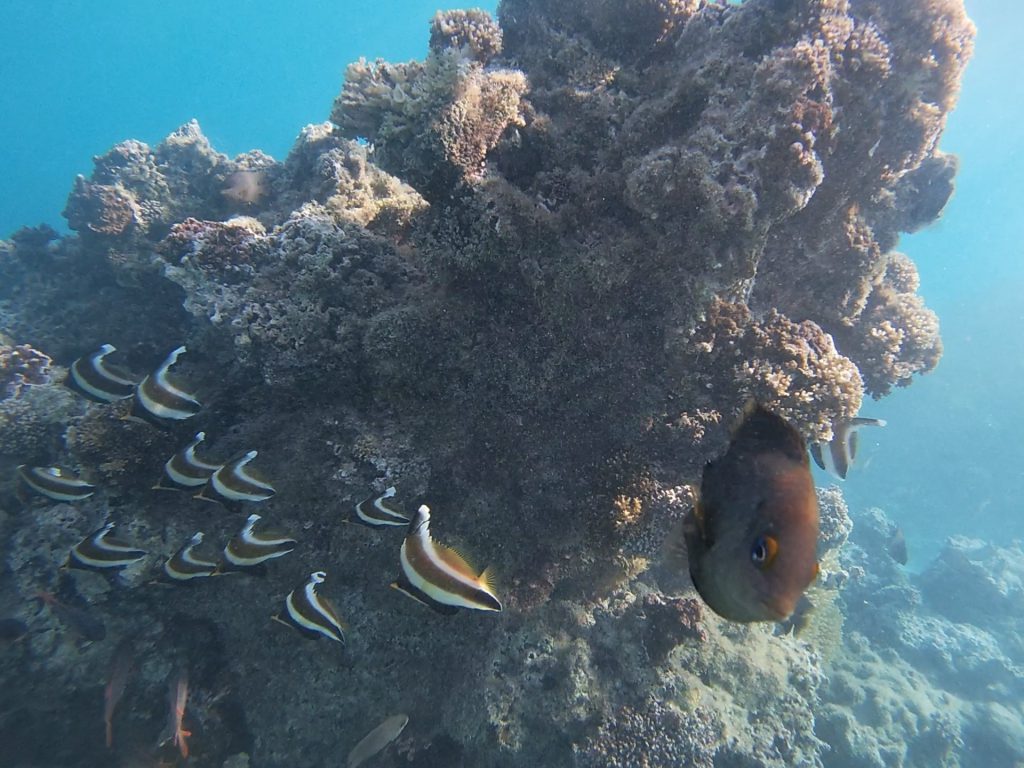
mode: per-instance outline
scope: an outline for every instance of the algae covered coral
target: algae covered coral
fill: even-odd
[[[856,415],[865,394],[879,397],[934,367],[942,351],[937,320],[918,295],[915,265],[895,250],[898,236],[935,220],[951,193],[955,161],[936,146],[972,47],[973,28],[957,0],[750,0],[737,6],[713,2],[505,0],[496,20],[477,10],[437,15],[425,61],[352,63],[327,121],[305,127],[281,163],[256,150],[232,159],[216,151],[193,120],[155,147],[129,140],[97,158],[92,176],[75,180],[65,211],[73,236],[26,229],[0,246],[0,323],[13,351],[26,344],[60,366],[110,340],[135,371],[151,370],[174,344],[188,344],[187,374],[201,392],[203,426],[229,454],[256,443],[278,493],[265,507],[300,540],[295,557],[271,565],[267,579],[224,579],[192,589],[152,587],[141,573],[120,583],[54,571],[68,545],[113,517],[149,552],[171,552],[199,528],[222,540],[239,528],[234,515],[149,490],[165,460],[192,435],[147,431],[112,410],[50,399],[68,394],[13,367],[18,385],[0,406],[37,438],[0,441],[0,471],[30,460],[92,469],[105,483],[82,505],[5,511],[3,534],[11,543],[3,610],[27,617],[33,654],[0,659],[17,705],[3,713],[2,733],[22,733],[18,764],[90,765],[104,759],[91,724],[96,670],[110,654],[103,644],[63,645],[48,617],[23,601],[45,585],[86,601],[107,618],[111,637],[133,636],[142,664],[125,710],[130,734],[159,731],[168,667],[189,665],[197,726],[190,761],[209,766],[246,752],[256,766],[328,764],[390,712],[407,712],[410,723],[385,759],[401,765],[834,765],[815,723],[825,677],[815,649],[760,628],[729,627],[699,608],[682,577],[648,565],[664,532],[689,504],[685,486],[725,444],[729,423],[751,395],[787,417],[811,440],[829,440],[833,423]],[[504,612],[499,616],[432,616],[387,588],[396,573],[397,544],[384,533],[343,525],[343,509],[393,484],[434,508],[438,524],[501,572]],[[266,620],[290,589],[323,566],[351,624],[345,656],[304,645]],[[54,718],[77,723],[60,745],[41,737]],[[260,194],[227,194],[243,173]]]

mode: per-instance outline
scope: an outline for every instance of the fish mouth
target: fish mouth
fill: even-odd
[[[763,607],[768,615],[768,620],[778,622],[785,621],[793,612],[795,608],[795,603],[787,600],[768,600],[763,602]]]

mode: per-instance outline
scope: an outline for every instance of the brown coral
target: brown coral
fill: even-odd
[[[51,379],[51,369],[52,361],[50,357],[28,345],[18,345],[10,346],[0,343],[0,399],[18,396],[25,386],[47,384]]]
[[[502,31],[489,13],[481,10],[464,10],[438,11],[431,21],[430,49],[438,52],[448,48],[463,50],[474,60],[486,66],[502,49]]]
[[[111,237],[123,235],[133,226],[139,217],[139,208],[133,194],[121,185],[105,185],[88,182],[84,177],[78,176],[74,188],[68,200],[64,213],[70,227],[76,231]]]

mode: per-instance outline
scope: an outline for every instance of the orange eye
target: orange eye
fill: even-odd
[[[769,567],[773,562],[777,555],[778,549],[778,542],[773,536],[763,535],[756,539],[751,550],[751,559],[754,564],[762,569]]]

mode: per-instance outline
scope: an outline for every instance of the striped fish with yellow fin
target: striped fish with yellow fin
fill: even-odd
[[[429,532],[430,512],[429,507],[421,505],[409,524],[408,531],[400,550],[401,575],[391,587],[441,613],[450,613],[459,608],[499,612],[503,606],[495,593],[492,570],[488,568],[478,574],[460,553],[433,540]]]

